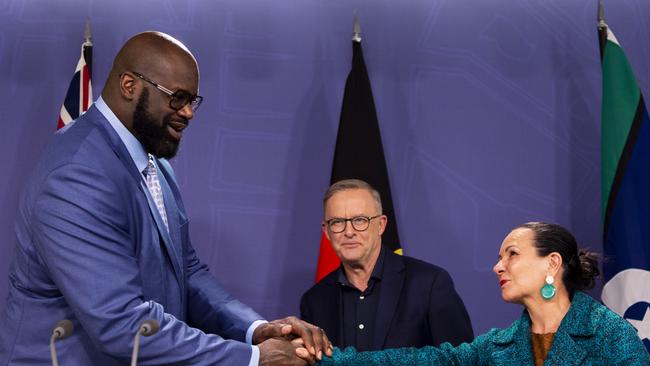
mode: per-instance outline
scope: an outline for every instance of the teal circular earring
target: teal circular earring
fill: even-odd
[[[541,293],[542,297],[546,300],[550,300],[554,297],[556,293],[556,289],[554,285],[553,287],[554,280],[553,276],[547,275],[545,280],[546,284],[541,288]]]

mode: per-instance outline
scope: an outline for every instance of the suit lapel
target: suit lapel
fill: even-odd
[[[172,232],[178,237],[178,220],[175,208],[177,206],[170,207],[170,203],[175,201],[171,195],[168,185],[162,174],[158,174],[159,179],[168,220],[169,230],[167,229],[147,186],[143,178],[139,180],[139,185],[146,197],[149,209],[156,225],[159,236],[162,240],[164,249],[167,253],[179,283],[182,284],[182,268],[180,262],[181,254],[177,251],[172,236]]]
[[[330,322],[331,329],[330,332],[338,338],[333,340],[333,345],[342,345],[344,338],[343,329],[344,331],[343,320],[343,303],[342,288],[340,284],[333,280],[328,284],[328,288],[331,289],[327,297],[331,299],[325,306],[323,315],[327,316],[331,313],[333,317]],[[330,309],[338,309],[332,312]]]
[[[577,292],[574,296],[569,312],[565,315],[555,336],[550,350],[545,361],[545,365],[559,366],[564,365],[582,365],[588,353],[574,341],[573,336],[584,338],[593,336],[595,331],[589,317],[589,311],[592,301],[587,295]],[[492,340],[499,349],[492,354],[493,364],[506,366],[522,364],[533,364],[530,336],[531,330],[531,319],[525,310],[522,317],[509,328],[502,331]]]
[[[142,180],[142,174],[137,168],[126,147],[115,130],[110,125],[110,123],[96,107],[94,104],[89,109],[76,123],[84,123],[88,122],[96,125],[98,129],[109,143],[118,158],[135,181],[138,182]]]
[[[112,147],[116,155],[123,164],[125,168],[133,178],[136,184],[145,196],[147,200],[149,208],[156,224],[157,228],[177,277],[182,284],[181,275],[180,255],[174,248],[172,237],[165,226],[154,202],[144,180],[144,176],[137,168],[126,147],[120,138],[100,111],[94,105],[81,117],[85,120],[79,120],[79,122],[89,122],[96,125]],[[177,230],[178,226],[178,218],[176,214],[169,214],[172,212],[177,212],[174,198],[171,194],[167,181],[163,178],[163,174],[159,174],[170,228],[176,228],[175,233],[180,236]],[[170,207],[168,202],[173,202],[174,206]],[[173,216],[174,225],[170,220]],[[159,163],[159,171],[161,171]]]
[[[159,214],[157,216],[156,221],[160,232],[163,237],[165,245],[179,282],[182,284],[182,252],[180,234],[179,230],[180,226],[178,213],[179,209],[166,177],[165,169],[162,168],[162,164],[157,161],[159,176],[161,188],[163,195],[165,208],[168,221],[169,231],[165,226]],[[158,213],[157,209],[152,199],[149,199],[150,210],[151,209]]]
[[[509,366],[516,365],[533,365],[534,363],[530,339],[530,318],[525,311],[521,318],[516,321],[508,328],[501,331],[494,337],[493,342],[497,350],[491,354],[493,365]]]
[[[401,258],[387,249],[382,249],[386,251],[385,256],[381,283],[381,287],[379,293],[379,303],[375,325],[375,330],[372,347],[376,349],[383,348],[387,336],[398,305],[405,277],[405,267]]]
[[[594,336],[596,331],[590,317],[591,309],[593,305],[593,300],[587,295],[581,292],[576,292],[573,297],[570,308],[562,321],[556,334],[551,348],[547,356],[547,363],[550,365],[580,365],[587,356],[587,352],[574,341],[574,337],[582,339],[588,339]]]
[[[492,364],[496,366],[528,365],[534,365],[534,361],[532,355],[532,350],[529,344],[529,338],[524,339],[526,340],[517,339],[509,346],[501,350],[493,352],[491,358],[493,363]]]
[[[569,334],[563,331],[558,331],[555,336],[553,342],[546,359],[545,364],[552,365],[581,365],[586,357],[587,356],[586,351],[577,345]]]

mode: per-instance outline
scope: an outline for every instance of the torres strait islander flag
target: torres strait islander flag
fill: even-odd
[[[610,29],[601,20],[601,46],[603,85],[602,108],[602,210],[604,234],[604,276],[606,281],[602,293],[602,302],[630,322],[636,329],[646,348],[650,351],[650,122],[644,100],[631,67],[619,43]]]
[[[357,23],[355,23],[355,36],[353,40],[353,48],[352,67],[346,81],[332,170],[331,184],[343,179],[362,179],[377,189],[381,196],[384,213],[388,218],[387,228],[382,236],[382,243],[395,253],[402,254],[397,228],[382,142],[370,83],[362,52],[360,34]],[[340,265],[340,261],[334,252],[327,237],[322,233],[319,258],[316,278],[317,282]]]
[[[80,116],[89,108],[93,101],[91,82],[92,46],[89,22],[86,22],[85,40],[81,47],[81,55],[76,67],[75,72],[69,85],[57,122],[57,130],[63,127]]]

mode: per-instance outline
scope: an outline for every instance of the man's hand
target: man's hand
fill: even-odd
[[[310,356],[314,357],[318,360],[322,359],[323,352],[328,356],[332,357],[332,349],[331,344],[325,333],[322,329],[292,316],[286,318],[277,320],[261,325],[254,330],[253,337],[253,344],[258,344],[270,338],[279,337],[283,337],[289,340],[297,338],[301,338],[304,343],[304,348],[308,351]]]
[[[260,352],[260,359],[259,366],[265,366],[269,365],[276,366],[296,366],[313,365],[316,361],[303,346],[301,340],[291,341],[281,338],[272,338],[264,341],[258,345]]]

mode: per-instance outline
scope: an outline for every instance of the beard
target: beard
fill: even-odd
[[[180,141],[173,138],[169,133],[167,127],[172,115],[166,116],[161,123],[149,112],[149,91],[145,88],[138,100],[133,115],[133,127],[136,137],[144,147],[145,151],[159,158],[171,159],[175,156],[178,150]]]

